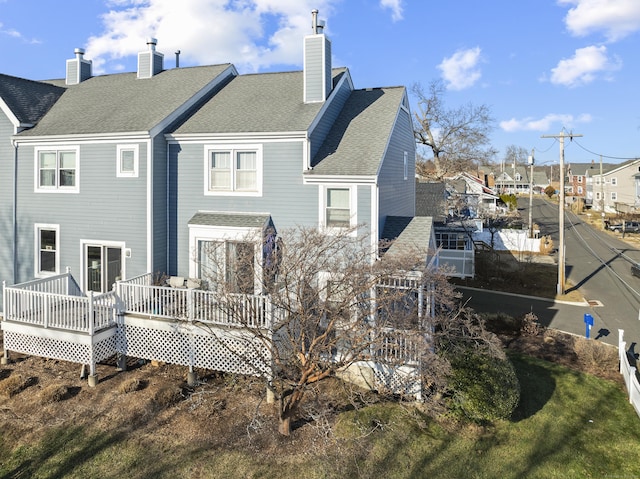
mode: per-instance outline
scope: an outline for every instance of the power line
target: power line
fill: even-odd
[[[604,158],[619,160],[635,160],[639,158],[637,157],[619,157],[606,155],[604,154],[596,153],[588,149],[583,146],[577,141],[572,139],[572,142],[585,151],[595,156],[601,156]]]

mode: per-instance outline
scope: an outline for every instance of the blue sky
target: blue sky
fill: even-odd
[[[0,0],[0,72],[31,79],[63,78],[66,59],[73,58],[74,47],[86,48],[85,58],[93,60],[94,74],[136,70],[136,53],[146,49],[146,37],[157,37],[157,49],[165,54],[165,69],[175,66],[175,50],[181,50],[180,66],[233,62],[241,73],[301,69],[303,35],[310,33],[311,9],[318,9],[332,43],[334,66],[348,66],[357,88],[421,84],[440,78],[448,85],[444,103],[451,108],[468,103],[488,105],[497,124],[491,139],[501,161],[508,144],[535,151],[536,164],[558,163],[559,147],[557,141],[540,137],[559,134],[563,129],[583,136],[565,144],[565,162],[602,161],[616,163],[640,155],[640,114],[638,88],[640,81],[640,0],[456,0],[107,0]]]

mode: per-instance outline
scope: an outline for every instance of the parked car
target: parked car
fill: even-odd
[[[623,223],[613,224],[608,224],[607,227],[610,231],[619,232],[625,231],[626,232],[636,233],[640,232],[640,222],[634,221],[628,221]]]
[[[634,263],[631,267],[631,272],[633,276],[640,277],[640,264],[638,263]]]

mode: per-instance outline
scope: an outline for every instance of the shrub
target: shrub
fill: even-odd
[[[512,211],[517,210],[517,199],[516,195],[512,194],[504,194],[500,195],[500,200],[508,207],[509,211]]]
[[[496,313],[487,313],[479,315],[484,319],[486,328],[493,333],[498,334],[515,335],[520,331],[521,323],[513,317],[505,313],[500,312]]]
[[[454,413],[462,415],[475,422],[482,423],[509,418],[517,406],[520,398],[520,389],[518,380],[513,366],[509,359],[477,354],[470,354],[465,357],[452,361],[453,371],[452,380],[450,384],[452,390],[451,403],[451,409]]]
[[[543,329],[543,328],[538,321],[538,317],[533,312],[529,312],[522,317],[520,324],[520,331],[521,335],[526,336],[537,336]]]
[[[555,189],[553,186],[549,185],[544,189],[544,193],[550,198],[555,194]]]

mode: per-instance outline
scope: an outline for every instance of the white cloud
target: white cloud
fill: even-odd
[[[442,77],[445,81],[447,88],[453,90],[461,90],[472,86],[481,78],[481,73],[477,66],[481,59],[481,50],[479,46],[471,49],[457,51],[450,57],[444,59],[437,67],[442,73]]]
[[[574,5],[569,10],[565,18],[565,22],[568,29],[573,35],[583,36],[596,32],[603,32],[609,41],[613,42],[640,30],[640,2],[636,0],[557,0],[560,5]]]
[[[392,14],[392,20],[395,22],[403,19],[403,13],[402,0],[380,0],[380,6],[383,8],[387,8],[391,10]]]
[[[573,87],[590,83],[596,79],[598,73],[605,72],[611,72],[617,70],[621,67],[621,61],[617,59],[610,60],[607,55],[607,50],[605,46],[588,46],[588,47],[577,49],[574,56],[570,58],[561,60],[556,67],[551,70],[551,83]]]
[[[21,40],[26,43],[34,44],[38,44],[41,42],[36,39],[28,39],[24,37],[22,33],[15,29],[11,28],[7,28],[0,22],[0,34],[12,37]]]
[[[302,36],[311,33],[311,10],[318,8],[321,20],[331,14],[332,6],[337,0],[242,0],[231,2],[223,0],[110,0],[108,4],[110,11],[102,16],[104,31],[100,34],[89,38],[86,46],[87,58],[93,59],[94,73],[117,70],[123,58],[137,53],[146,49],[146,37],[158,38],[157,50],[165,54],[165,60],[177,50],[181,51],[181,64],[211,64],[232,62],[241,71],[255,71],[277,64],[300,65],[302,61]]]
[[[507,132],[528,131],[538,131],[542,132],[551,130],[553,125],[558,125],[558,128],[565,127],[570,128],[574,125],[592,122],[592,118],[590,114],[582,114],[578,116],[574,116],[569,114],[549,114],[544,117],[539,119],[528,117],[521,119],[513,118],[509,120],[501,121],[499,125],[501,129]]]

